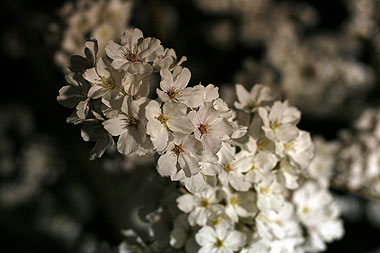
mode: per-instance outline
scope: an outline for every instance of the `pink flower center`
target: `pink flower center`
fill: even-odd
[[[169,99],[173,100],[171,99],[176,99],[176,97],[179,93],[175,88],[171,87],[172,88],[169,88],[166,92],[169,98]]]
[[[136,50],[132,50],[132,51],[128,49],[123,48],[122,54],[124,58],[128,60],[130,62],[134,63],[139,61],[139,58],[137,52],[133,52]]]
[[[209,126],[206,124],[201,123],[198,127],[199,132],[200,131],[202,137],[204,134],[207,134]]]
[[[174,148],[172,149],[172,153],[173,152],[175,153],[177,157],[182,153],[184,152],[184,150],[181,144],[178,145],[174,144]]]

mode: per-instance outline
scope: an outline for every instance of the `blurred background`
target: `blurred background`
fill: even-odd
[[[150,161],[124,158],[111,150],[100,159],[89,161],[89,152],[94,144],[84,142],[80,135],[80,127],[67,124],[65,119],[72,111],[58,104],[56,97],[60,88],[65,84],[69,55],[81,53],[86,39],[95,37],[101,40],[117,39],[126,27],[139,27],[146,37],[158,37],[164,46],[175,49],[178,57],[187,56],[188,60],[184,65],[192,71],[191,85],[212,83],[220,87],[220,94],[232,106],[234,99],[234,83],[241,83],[249,89],[257,82],[270,85],[302,111],[302,120],[299,127],[328,140],[340,139],[342,129],[353,129],[353,124],[366,108],[379,107],[380,19],[380,0],[341,0],[329,1],[307,0],[200,0],[70,1],[41,1],[1,0],[0,5],[2,10],[0,51],[2,64],[2,89],[0,96],[0,252],[48,252],[94,252],[103,241],[115,246],[123,239],[120,230],[132,227],[145,232],[146,225],[138,221],[138,208],[148,202],[157,202],[161,193],[154,185],[167,184],[167,180],[158,177]],[[340,241],[330,244],[327,252],[380,252],[380,209],[377,203],[339,189],[334,189],[345,223],[345,237]],[[131,180],[131,174],[142,180]],[[152,187],[157,194],[151,197]],[[105,9],[104,4],[109,4],[110,9]]]

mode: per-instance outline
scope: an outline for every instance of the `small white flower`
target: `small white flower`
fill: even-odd
[[[286,143],[294,140],[298,135],[298,129],[296,126],[300,119],[300,111],[294,107],[288,105],[287,101],[284,102],[276,101],[271,108],[259,107],[258,111],[263,123],[262,129],[264,130],[266,136],[271,140],[275,142],[278,141],[284,142]]]
[[[147,128],[147,132],[150,136],[152,142],[157,151],[159,152],[163,151],[166,147],[169,139],[169,131],[176,132],[187,134],[189,134],[192,132],[191,123],[189,119],[186,114],[187,107],[185,105],[176,103],[169,102],[164,104],[162,109],[157,101],[152,100],[146,107],[146,118],[148,119]]]
[[[234,192],[226,187],[223,187],[223,191],[224,191],[227,204],[225,210],[226,213],[233,222],[237,223],[240,217],[248,218],[249,217],[254,217],[257,211],[256,202],[256,197],[254,191],[242,192]]]
[[[231,145],[224,142],[219,152],[218,151],[219,162],[223,167],[223,171],[219,174],[218,178],[222,184],[226,187],[230,184],[236,191],[248,191],[252,183],[246,181],[243,174],[244,170],[240,170],[243,168],[237,167],[237,163],[238,159],[235,156],[235,147]]]
[[[200,143],[191,135],[182,135],[178,134],[174,136],[174,140],[170,141],[168,145],[165,150],[165,153],[158,158],[157,170],[161,176],[171,176],[175,177],[179,170],[182,169],[184,172],[186,177],[190,177],[199,173],[199,168],[198,164],[200,159],[199,154],[201,147]],[[177,167],[179,164],[179,168]]]
[[[96,64],[95,68],[87,69],[83,75],[86,80],[92,84],[92,86],[88,92],[88,97],[95,99],[100,98],[98,97],[103,97],[108,100],[112,99],[118,96],[122,90],[122,83],[121,85],[122,78],[122,74],[115,70],[100,58]]]
[[[194,133],[196,139],[201,141],[204,147],[205,151],[211,154],[215,154],[220,149],[222,145],[222,141],[228,139],[232,133],[232,127],[226,123],[224,118],[220,117],[218,111],[214,109],[211,103],[206,103],[201,105],[198,111],[191,111],[188,115],[194,127]]]
[[[261,183],[260,184],[256,184],[255,187],[257,194],[257,205],[260,211],[265,211],[273,210],[277,211],[281,209],[284,204],[285,200],[284,188],[283,184],[282,184],[275,179],[269,186],[265,184]]]
[[[282,144],[280,143],[276,143],[276,151],[280,156],[284,153],[289,157],[291,165],[297,168],[304,169],[308,166],[314,154],[314,146],[309,133],[305,131],[299,130],[299,134],[295,140],[287,143]]]
[[[262,128],[263,124],[260,116],[256,113],[253,118],[251,123],[248,129],[249,139],[246,145],[250,147],[249,149],[253,155],[256,151],[270,151],[275,152],[275,143],[266,136],[265,133]]]
[[[309,181],[302,187],[295,192],[293,196],[293,201],[297,207],[297,213],[303,224],[310,229],[311,232],[316,233],[325,241],[330,242],[343,236],[342,222],[338,219],[339,213],[338,206],[333,202],[333,198],[326,188],[320,186],[313,182]]]
[[[123,154],[128,155],[138,150],[140,146],[144,146],[147,138],[146,131],[146,125],[145,112],[142,105],[146,102],[146,98],[141,98],[137,100],[133,100],[129,97],[125,97],[122,104],[121,111],[116,117],[107,120],[102,123],[104,127],[111,135],[116,136],[120,136],[117,143],[117,148],[119,152]]]
[[[162,89],[157,89],[156,91],[160,100],[164,102],[173,101],[185,104],[190,107],[198,107],[201,103],[201,93],[198,89],[192,88],[186,88],[188,84],[191,77],[191,74],[188,68],[183,68],[179,66],[173,70],[173,73],[167,69],[162,69],[160,72],[161,77],[160,88]]]
[[[185,186],[188,191],[192,193],[198,193],[203,191],[209,187],[209,185],[205,176],[200,170],[199,173],[198,173],[189,177],[186,176],[184,170],[180,170],[176,172],[178,173],[173,173],[171,176],[171,180],[174,181],[181,181]]]
[[[154,60],[153,65],[154,68],[159,70],[162,69],[167,69],[172,70],[179,66],[188,59],[184,56],[176,63],[174,62],[177,60],[177,56],[174,50],[166,48],[163,53],[163,54],[156,56],[158,57]]]
[[[260,151],[256,154],[247,152],[237,161],[236,166],[240,168],[246,172],[245,180],[252,183],[259,183],[262,185],[269,185],[274,181],[274,176],[272,170],[276,165],[278,161],[277,157],[273,153],[266,151]]]
[[[105,50],[107,54],[112,60],[112,66],[116,69],[121,69],[128,72],[132,74],[149,74],[152,72],[153,68],[150,63],[154,61],[158,55],[162,54],[164,50],[160,43],[161,43],[158,39],[152,38],[147,38],[143,39],[143,33],[138,29],[136,28],[125,31],[122,37],[122,46],[112,41],[113,40],[109,41]]]
[[[257,228],[258,233],[262,238],[270,240],[281,239],[292,237],[301,236],[301,231],[299,225],[294,218],[293,214],[293,205],[287,202],[286,201],[278,211],[271,210],[264,212],[260,212],[256,219]]]
[[[213,84],[210,84],[206,86],[200,84],[195,86],[194,85],[194,89],[199,90],[202,95],[202,103],[211,102],[219,98],[219,88],[214,86]]]
[[[274,101],[275,97],[275,95],[273,91],[268,87],[261,84],[257,84],[253,86],[250,92],[249,92],[245,89],[243,85],[239,84],[236,84],[236,94],[239,101],[234,103],[235,107],[239,109],[243,110],[247,112],[254,112],[256,111],[258,107],[262,106],[269,105]]]
[[[219,192],[217,188],[208,187],[206,190],[199,193],[191,194],[185,194],[177,198],[178,208],[182,211],[189,214],[188,220],[190,225],[194,226],[196,224],[203,226],[207,223],[208,219],[216,214],[222,213],[223,207],[220,203],[223,198]]]
[[[238,231],[232,229],[228,223],[222,222],[212,228],[213,227],[206,226],[199,230],[195,237],[197,242],[202,248],[197,252],[202,253],[208,253],[212,252],[217,253],[229,253],[236,252],[244,246],[246,242],[246,235]]]

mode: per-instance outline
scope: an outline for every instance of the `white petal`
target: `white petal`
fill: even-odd
[[[187,213],[191,212],[194,208],[195,203],[194,196],[191,194],[185,194],[177,198],[177,204],[179,209],[184,212]]]
[[[189,178],[185,178],[184,181],[186,189],[192,193],[196,193],[201,192],[205,190],[207,186],[207,184],[202,174],[203,173],[199,173]]]
[[[176,170],[177,158],[175,154],[173,152],[169,151],[168,151],[158,159],[157,165],[157,169],[160,175],[163,176],[169,176]]]
[[[135,138],[130,134],[128,129],[125,130],[120,136],[117,143],[117,150],[121,153],[125,155],[127,155],[137,150],[138,149],[138,145]]]
[[[112,59],[116,59],[121,57],[122,56],[121,54],[122,46],[118,44],[111,40],[112,41],[109,41],[105,49],[107,55]]]
[[[243,247],[246,241],[246,237],[243,233],[236,231],[231,231],[227,236],[224,242],[225,242],[226,246],[227,247],[234,251],[238,250],[239,248]]]
[[[193,132],[194,130],[194,128],[191,122],[187,116],[180,116],[182,117],[170,118],[169,116],[169,121],[168,119],[167,124],[170,130],[171,130],[174,132],[178,132],[186,134],[189,134]]]
[[[125,117],[124,117],[121,115],[120,115],[115,118],[109,119],[105,121],[102,123],[104,127],[110,134],[114,136],[118,136],[122,134],[125,130],[125,129],[123,126]]]
[[[184,159],[186,168],[188,168],[190,171],[191,175],[195,175],[195,174],[199,173],[199,168],[198,164],[199,160],[193,155],[189,154],[186,152],[184,153],[180,156]]]
[[[214,229],[208,226],[206,226],[199,230],[199,231],[195,236],[197,243],[202,246],[209,244],[213,244],[217,241],[216,236]]]
[[[150,138],[154,146],[158,152],[162,151],[166,148],[168,140],[168,132],[167,130],[159,121],[155,120],[149,120],[147,124],[147,132],[150,136]]]

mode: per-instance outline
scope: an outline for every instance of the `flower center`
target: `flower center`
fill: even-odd
[[[274,131],[275,131],[279,128],[281,124],[276,120],[270,123],[271,130],[272,129]]]
[[[216,219],[212,221],[212,225],[215,226],[224,220],[223,219],[223,218],[219,216],[219,217],[216,218]]]
[[[163,114],[162,112],[158,117],[155,118],[159,121],[160,121],[160,123],[164,125],[164,126],[168,131],[170,130],[167,124],[168,119],[167,115]]]
[[[261,187],[263,188],[260,188],[260,193],[262,194],[266,194],[270,192],[271,190],[269,187],[265,188]]]
[[[136,52],[133,52],[137,50],[132,50],[132,51],[128,49],[124,48],[123,47],[122,53],[123,57],[130,62],[134,63],[139,61],[139,58]]]
[[[177,157],[182,153],[184,152],[184,150],[181,144],[179,145],[174,144],[174,148],[172,149],[172,153],[173,152],[175,153]]]
[[[237,198],[234,196],[232,198],[231,196],[230,202],[232,206],[236,206],[239,202]]]
[[[176,96],[180,93],[178,92],[177,92],[175,88],[171,87],[172,88],[169,88],[166,92],[169,98],[169,99],[173,100],[171,99],[176,99]]]
[[[201,123],[198,128],[199,132],[200,131],[202,137],[204,134],[207,134],[209,126],[207,124],[203,124]]]
[[[156,118],[160,121],[161,124],[166,124],[167,120],[168,122],[168,117],[164,114],[162,113],[161,115]]]
[[[295,146],[294,148],[295,143],[293,142],[288,143],[284,144],[284,148],[286,152],[295,151]]]
[[[133,117],[129,117],[131,116],[126,115],[127,118],[125,120],[127,128],[128,127],[132,127],[137,125],[138,121],[139,120]]]
[[[111,77],[106,77],[102,76],[100,81],[101,82],[97,84],[103,87],[108,89],[112,89],[116,88],[116,84],[115,83],[112,79]]]
[[[215,245],[217,248],[221,248],[224,247],[223,241],[218,238],[217,239],[216,243],[215,241]]]
[[[308,215],[310,213],[310,209],[306,206],[305,206],[302,211],[304,215]]]
[[[200,205],[201,203],[201,206],[206,208],[210,205],[209,204],[208,198],[204,198],[203,200],[202,198]]]
[[[233,169],[230,165],[230,163],[226,163],[224,167],[224,170],[227,172],[229,172],[233,170]]]

